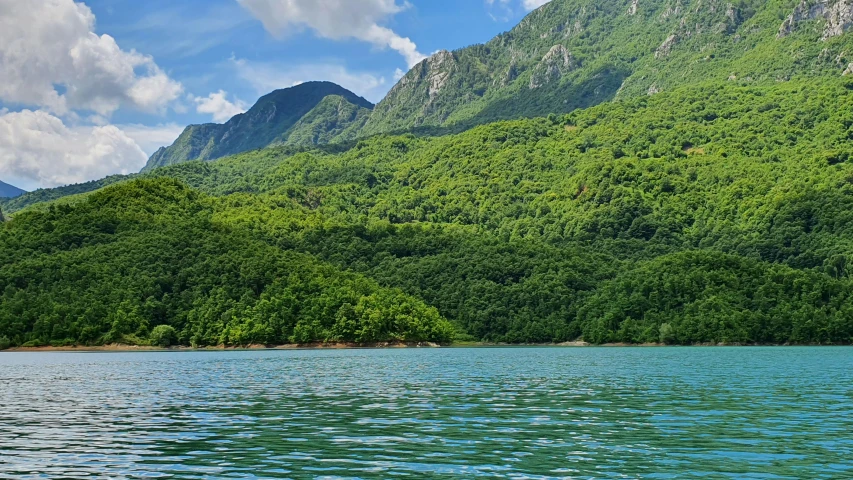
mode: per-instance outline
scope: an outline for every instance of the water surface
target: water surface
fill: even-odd
[[[853,478],[853,350],[842,348],[733,348],[633,349],[490,348],[456,349],[130,353],[0,353],[0,478],[44,477],[53,478],[473,478]]]

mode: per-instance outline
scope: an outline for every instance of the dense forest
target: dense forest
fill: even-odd
[[[853,305],[850,260],[853,256],[853,81],[841,78],[751,86],[709,83],[547,118],[494,123],[452,135],[426,138],[410,134],[364,139],[341,153],[270,148],[211,162],[191,162],[156,170],[95,192],[30,206],[0,228],[1,335],[14,345],[152,341],[154,327],[168,324],[181,344],[203,345],[332,341],[422,341],[481,340],[510,343],[571,341],[645,343],[831,344],[853,342]]]
[[[300,100],[291,89],[266,96],[246,115],[224,125],[201,126],[217,135],[194,135],[191,128],[142,173],[30,193],[0,202],[0,346],[135,344],[201,346],[333,342],[554,342],[700,344],[853,344],[853,65],[852,6],[840,0],[825,0],[818,9],[803,1],[554,0],[487,44],[437,54],[413,68],[375,109],[330,84]],[[292,112],[279,111],[280,102],[300,106]]]
[[[453,327],[432,307],[396,289],[383,288],[362,275],[345,272],[310,255],[278,249],[213,221],[214,210],[207,198],[175,180],[148,178],[109,188],[74,206],[52,206],[43,212],[21,215],[3,229],[0,239],[0,301],[0,340],[7,345],[139,344],[173,342],[193,346],[339,342],[446,342],[452,339]]]

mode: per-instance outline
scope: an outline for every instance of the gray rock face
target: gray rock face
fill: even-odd
[[[639,0],[632,0],[631,6],[629,8],[628,13],[631,17],[637,14],[639,5]]]
[[[451,52],[445,50],[441,50],[426,60],[426,68],[428,75],[427,79],[429,96],[431,99],[438,95],[447,83],[451,75],[456,62]]]
[[[668,57],[671,52],[673,47],[678,43],[678,39],[677,35],[673,34],[668,37],[656,51],[655,54],[656,59]]]
[[[535,89],[557,80],[567,73],[571,72],[575,67],[575,62],[573,57],[564,45],[554,45],[534,69],[532,74],[529,89]]]
[[[853,0],[801,0],[791,15],[785,19],[779,30],[778,38],[783,38],[793,33],[801,23],[812,20],[824,19],[826,23],[821,41],[844,34],[853,24]]]

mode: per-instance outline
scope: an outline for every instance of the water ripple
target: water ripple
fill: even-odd
[[[44,353],[0,355],[0,478],[309,478],[326,479],[412,477],[546,479],[575,478],[754,478],[758,479],[853,478],[853,350],[840,348],[716,349],[598,349],[508,348],[496,349],[208,352],[194,353]]]

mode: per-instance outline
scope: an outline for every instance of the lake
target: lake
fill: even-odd
[[[853,348],[456,348],[432,349],[105,353],[0,353],[0,478],[50,477],[289,478],[768,478],[853,478]]]

